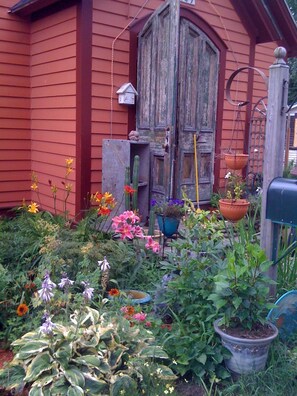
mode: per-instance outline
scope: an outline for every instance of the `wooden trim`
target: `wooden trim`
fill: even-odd
[[[78,6],[77,19],[77,97],[76,138],[76,191],[75,202],[76,212],[79,216],[82,210],[86,208],[89,203],[87,199],[91,188],[91,109],[92,91],[91,87],[92,73],[92,20],[93,0],[82,0]]]

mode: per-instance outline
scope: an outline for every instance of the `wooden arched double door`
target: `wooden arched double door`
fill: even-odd
[[[219,51],[207,36],[195,25],[188,19],[180,17],[179,1],[171,1],[158,8],[147,22],[138,37],[138,73],[137,80],[138,100],[136,112],[137,118],[137,129],[140,133],[142,140],[150,141],[151,149],[151,198],[170,197],[181,198],[183,189],[189,198],[196,202],[196,182],[199,181],[199,202],[209,201],[212,193],[213,181],[215,133],[216,121]],[[194,140],[196,140],[196,149],[197,167],[195,160]]]

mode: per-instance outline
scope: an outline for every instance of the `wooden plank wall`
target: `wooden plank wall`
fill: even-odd
[[[28,200],[30,197],[30,104],[29,95],[30,83],[29,79],[30,49],[30,36],[29,25],[25,22],[17,17],[8,14],[8,7],[12,5],[10,0],[1,1],[0,10],[0,114],[1,121],[0,124],[0,208],[19,206],[24,198]]]
[[[122,31],[138,12],[141,6],[146,1],[132,0],[120,0],[114,1],[103,0],[94,2],[93,24],[92,95],[92,191],[101,190],[102,144],[102,138],[120,138],[124,139],[128,137],[127,122],[128,113],[126,107],[118,105],[116,91],[123,83],[128,82],[129,70],[129,34],[127,30],[121,35]],[[233,9],[229,0],[198,0],[195,6],[184,6],[195,12],[212,26],[212,27],[224,41],[228,47],[225,76],[226,81],[235,69],[250,64],[250,40],[239,18]],[[222,136],[221,147],[218,148],[219,156],[229,148],[235,116],[234,108],[225,99],[224,104],[224,114],[222,126]],[[247,91],[247,73],[241,74],[237,83],[233,85],[232,99],[240,101],[245,100]],[[137,18],[149,14],[164,2],[159,0],[150,0]],[[233,146],[243,150],[244,138],[244,131],[240,131],[237,142],[233,141]],[[224,177],[227,172],[222,159],[220,173],[220,185],[224,185]],[[111,117],[111,81],[113,81],[113,111]],[[113,60],[113,76],[111,76],[111,62],[113,45],[114,45]],[[245,111],[241,117],[245,119]],[[111,130],[111,118],[113,121]],[[115,40],[120,33],[119,39]]]
[[[31,26],[31,105],[32,171],[38,175],[40,203],[44,209],[53,209],[53,197],[49,184],[49,180],[58,187],[57,198],[57,210],[64,211],[64,201],[66,196],[65,187],[62,182],[71,183],[72,189],[67,205],[67,209],[73,216],[75,211],[75,171],[70,174],[67,181],[65,180],[66,170],[66,158],[73,158],[75,167],[76,119],[76,11],[76,5],[33,22]],[[38,199],[36,193],[32,192],[32,199]]]

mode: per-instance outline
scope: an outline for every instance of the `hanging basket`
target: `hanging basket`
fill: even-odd
[[[234,200],[228,199],[220,199],[219,202],[219,209],[222,216],[228,220],[235,222],[240,220],[246,215],[250,203],[247,200],[243,199],[238,199]]]
[[[247,154],[231,154],[227,153],[229,154],[225,154],[225,161],[228,169],[237,170],[243,169],[247,164],[248,162],[249,155]]]

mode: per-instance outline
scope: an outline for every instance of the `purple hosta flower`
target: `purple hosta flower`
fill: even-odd
[[[51,320],[51,318],[48,312],[45,312],[45,313],[43,317],[44,322],[40,328],[40,332],[41,332],[45,334],[50,335],[53,333],[53,329],[57,326]]]
[[[104,258],[102,261],[98,261],[98,266],[99,264],[100,269],[102,272],[106,271],[110,269],[110,265],[107,260],[105,255]]]
[[[83,297],[84,297],[86,301],[90,301],[93,297],[94,288],[88,287],[90,286],[89,282],[81,282],[81,283],[84,287],[85,289],[83,293]]]
[[[74,281],[73,281],[68,278],[66,273],[63,273],[62,276],[60,283],[58,284],[59,288],[64,289],[65,292],[67,292],[70,286],[73,285]]]
[[[48,271],[46,271],[45,274],[44,279],[42,283],[42,287],[38,292],[39,297],[45,302],[49,302],[52,297],[54,296],[53,292],[52,292],[55,287],[56,289],[56,285],[55,283],[51,281],[50,276]]]

